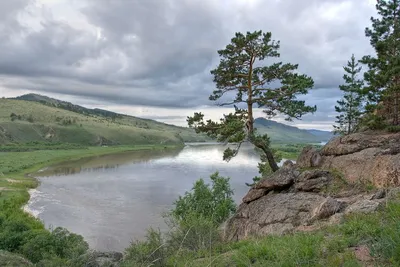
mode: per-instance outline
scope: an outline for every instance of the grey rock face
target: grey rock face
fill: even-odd
[[[376,211],[381,205],[382,201],[375,200],[371,200],[365,199],[367,200],[361,200],[356,202],[350,206],[345,210],[345,214],[354,213],[370,213]]]

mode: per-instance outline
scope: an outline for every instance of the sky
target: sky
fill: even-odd
[[[53,97],[85,106],[101,108],[182,126],[186,126],[186,117],[200,111],[206,114],[206,118],[217,119],[232,109],[228,107],[220,108],[207,99],[215,87],[210,72],[219,62],[217,51],[225,47],[236,32],[259,31],[272,32],[272,39],[281,41],[280,61],[299,64],[299,71],[313,77],[316,86],[303,99],[310,105],[317,105],[318,111],[290,124],[298,127],[331,130],[336,116],[334,109],[335,103],[342,96],[338,86],[342,83],[343,67],[353,54],[358,58],[373,52],[364,33],[364,28],[370,25],[370,17],[375,15],[375,0],[143,0],[0,0],[0,97],[11,97],[33,92]],[[256,110],[255,116],[263,116],[262,110]],[[283,121],[282,117],[277,117],[276,121]]]

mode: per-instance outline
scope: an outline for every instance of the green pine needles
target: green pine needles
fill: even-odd
[[[195,128],[196,132],[205,133],[221,142],[238,144],[235,149],[229,148],[224,152],[224,160],[228,161],[238,153],[241,143],[247,141],[251,143],[262,152],[261,161],[267,163],[273,172],[279,169],[273,152],[270,147],[269,135],[258,135],[254,126],[253,108],[261,108],[268,118],[279,115],[285,115],[287,120],[300,119],[304,114],[316,111],[316,107],[306,105],[305,101],[297,99],[297,95],[305,95],[315,84],[311,77],[299,73],[297,64],[285,63],[281,62],[266,64],[265,60],[269,61],[280,56],[278,52],[280,45],[279,41],[272,40],[270,32],[255,31],[244,34],[236,33],[229,44],[223,49],[218,51],[220,62],[216,69],[211,71],[216,87],[208,99],[218,102],[219,106],[233,106],[234,112],[224,116],[218,123],[210,120],[205,121],[203,113],[197,113],[187,119],[189,126]]]
[[[350,134],[355,132],[359,123],[362,113],[362,104],[363,98],[362,91],[364,82],[358,79],[358,75],[362,69],[357,62],[353,53],[350,61],[348,61],[347,66],[343,66],[345,73],[343,77],[345,84],[339,86],[340,90],[344,92],[343,98],[336,102],[339,104],[334,108],[339,114],[336,121],[337,125],[334,125],[335,132],[342,134]]]
[[[384,118],[389,125],[400,125],[400,20],[400,0],[378,0],[376,6],[379,18],[371,18],[372,28],[366,28],[365,32],[366,36],[370,38],[370,43],[375,50],[376,54],[375,56],[368,55],[363,57],[361,62],[367,65],[369,69],[364,76],[367,85],[364,91],[368,101],[367,106],[367,110],[372,111],[376,114]]]

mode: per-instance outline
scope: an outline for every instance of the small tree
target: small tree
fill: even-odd
[[[280,62],[266,65],[263,60],[280,57],[278,50],[281,43],[271,40],[271,32],[254,31],[246,34],[236,33],[224,50],[219,50],[220,62],[217,68],[211,71],[217,88],[208,98],[213,101],[222,100],[223,96],[236,96],[223,102],[219,106],[233,105],[235,112],[224,116],[218,123],[210,120],[204,121],[203,113],[195,113],[193,117],[188,117],[187,121],[190,127],[194,127],[198,133],[202,132],[222,142],[239,144],[235,149],[227,148],[224,153],[224,160],[228,161],[238,153],[241,143],[247,140],[263,152],[261,160],[268,163],[273,172],[279,169],[271,149],[268,135],[258,135],[254,126],[254,119],[253,110],[254,106],[261,108],[270,119],[278,114],[285,114],[287,120],[298,119],[304,114],[315,111],[316,107],[307,106],[304,101],[297,99],[297,95],[306,93],[314,86],[313,78],[297,73],[298,65]]]
[[[349,134],[354,132],[360,120],[362,113],[362,101],[363,97],[362,95],[363,81],[356,78],[362,69],[356,61],[354,54],[353,54],[350,61],[348,61],[347,66],[343,66],[345,73],[343,77],[345,84],[339,86],[340,90],[344,92],[344,96],[341,100],[337,101],[338,105],[339,106],[335,106],[335,110],[339,113],[336,123],[339,125],[334,125],[335,131],[342,134]]]
[[[391,124],[396,125],[400,125],[400,20],[400,0],[377,0],[376,8],[380,18],[371,18],[372,24],[372,28],[366,28],[366,36],[370,38],[370,43],[375,50],[377,56],[364,56],[361,62],[368,65],[369,69],[365,74],[364,78],[368,85],[364,93],[368,96],[368,110],[379,114]]]

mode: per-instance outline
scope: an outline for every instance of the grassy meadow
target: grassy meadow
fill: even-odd
[[[174,126],[150,120],[124,115],[119,116],[114,118],[94,115],[87,115],[30,101],[4,99],[0,99],[0,144],[14,143],[41,142],[47,142],[70,143],[86,145],[135,145],[158,144],[181,144],[184,142],[192,142],[209,140],[203,135],[198,135],[192,129]]]

